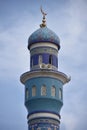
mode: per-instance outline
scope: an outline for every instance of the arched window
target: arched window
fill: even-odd
[[[62,100],[62,95],[63,97],[62,93],[62,89],[60,88],[59,88],[59,99]]]
[[[32,96],[36,96],[36,87],[35,84],[32,88]]]
[[[26,88],[25,92],[25,96],[27,100],[29,97],[29,92],[28,88]]]
[[[56,96],[56,90],[55,86],[52,86],[51,89],[51,96]]]
[[[46,86],[44,84],[41,88],[41,94],[42,96],[46,96]]]
[[[52,55],[50,55],[49,58],[49,64],[52,64]]]
[[[42,55],[39,55],[38,63],[41,64],[42,64]]]

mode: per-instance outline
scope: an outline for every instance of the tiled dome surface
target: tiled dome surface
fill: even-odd
[[[39,42],[50,42],[55,44],[59,47],[57,48],[60,49],[60,41],[58,37],[53,31],[46,27],[41,27],[43,28],[40,28],[30,35],[29,39],[28,40],[28,47],[29,49],[31,45]]]

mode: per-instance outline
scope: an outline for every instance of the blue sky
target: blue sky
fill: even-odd
[[[55,32],[59,36],[61,43],[61,48],[59,52],[59,70],[71,76],[72,79],[70,83],[66,84],[64,87],[64,105],[61,111],[61,117],[62,115],[61,124],[61,130],[83,130],[87,129],[86,116],[87,118],[87,60],[87,13],[86,15],[87,9],[87,0],[24,0],[26,1],[21,0],[17,1],[18,0],[0,0],[0,130],[7,130],[5,129],[12,130],[22,130],[27,129],[27,121],[26,117],[28,112],[24,106],[24,86],[20,83],[19,79],[21,74],[29,70],[29,53],[27,47],[27,43],[29,35],[37,29],[39,28],[39,24],[41,24],[42,16],[40,10],[40,6],[42,5],[44,10],[48,13],[47,18],[47,26]]]

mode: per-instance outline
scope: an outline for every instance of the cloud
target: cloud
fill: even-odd
[[[87,83],[86,79],[87,75],[87,60],[86,62],[85,57],[87,54],[87,50],[86,52],[87,45],[86,43],[87,39],[86,37],[87,33],[85,29],[87,28],[87,25],[85,21],[87,21],[86,13],[85,13],[87,10],[87,6],[86,8],[87,2],[85,1],[81,1],[83,0],[77,1],[79,0],[73,1],[71,0],[69,4],[69,9],[68,7],[65,11],[66,13],[64,14],[68,15],[68,19],[66,25],[66,31],[65,29],[64,32],[62,28],[61,38],[62,37],[61,41],[62,51],[60,49],[59,58],[59,69],[61,69],[64,73],[64,71],[70,73],[71,77],[71,81],[67,86],[69,87],[64,87],[64,107],[61,113],[62,117],[62,121],[63,123],[61,127],[65,130],[69,129],[70,130],[79,130],[87,128],[86,119],[87,111],[86,113],[87,105],[86,107],[87,101],[85,100],[87,97],[87,93],[86,95],[87,88],[85,87]]]
[[[44,6],[46,7],[48,11],[47,22],[47,26],[57,33],[61,41],[61,48],[58,55],[59,59],[59,71],[65,72],[67,74],[71,75],[71,79],[70,83],[66,84],[64,87],[64,105],[61,112],[62,119],[61,122],[61,126],[62,130],[70,130],[74,129],[75,130],[79,130],[86,129],[87,127],[86,123],[86,119],[87,111],[86,113],[87,105],[86,107],[87,102],[86,100],[87,96],[86,91],[87,93],[87,89],[86,87],[87,83],[86,79],[87,75],[86,69],[87,71],[87,63],[86,59],[87,51],[86,52],[87,44],[87,31],[86,33],[87,25],[87,18],[86,14],[87,10],[87,2],[84,0],[68,0],[64,3],[59,1],[59,5],[56,4],[57,0],[55,0],[55,4],[53,0],[53,2],[50,2],[44,1],[48,3]],[[30,34],[34,31],[39,28],[39,24],[41,23],[42,17],[39,10],[40,3],[35,2],[34,4],[34,8],[32,8],[33,4],[33,3],[25,5],[26,9],[21,5],[22,6],[18,14],[18,7],[20,8],[18,5],[16,10],[6,17],[6,13],[2,16],[3,20],[0,23],[0,87],[0,102],[1,102],[0,106],[1,110],[0,115],[0,126],[2,130],[5,130],[7,127],[9,130],[14,128],[17,129],[21,130],[27,127],[26,121],[26,117],[27,113],[26,110],[23,105],[24,99],[24,88],[20,88],[23,87],[19,80],[21,74],[26,71],[29,71],[29,63],[30,57],[29,52],[27,49],[27,41]],[[6,8],[5,12],[8,9]],[[38,7],[38,11],[36,11],[37,9]],[[8,10],[8,12],[10,11],[12,10]],[[9,118],[9,120],[6,119]],[[19,122],[20,119],[20,124]]]

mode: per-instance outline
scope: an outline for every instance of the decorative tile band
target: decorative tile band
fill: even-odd
[[[35,113],[29,116],[29,120],[31,120],[37,118],[46,117],[44,118],[48,117],[46,118],[52,118],[58,120],[59,120],[59,116],[55,114],[51,113],[46,113],[40,112],[42,113]]]
[[[57,50],[58,52],[58,47],[52,43],[42,42],[39,43],[31,45],[30,50],[30,52],[33,48],[40,47],[51,47]]]
[[[32,55],[42,53],[42,54],[45,53],[53,54],[57,56],[58,56],[58,51],[55,49],[51,47],[37,47],[39,48],[35,48],[30,51],[31,55],[32,57]]]
[[[50,124],[50,126],[58,127],[60,123],[59,121],[53,119],[45,118],[39,118],[37,119],[33,119],[35,120],[28,121],[29,126],[32,127],[36,126],[38,124],[43,124],[41,123],[46,124],[44,123]]]

